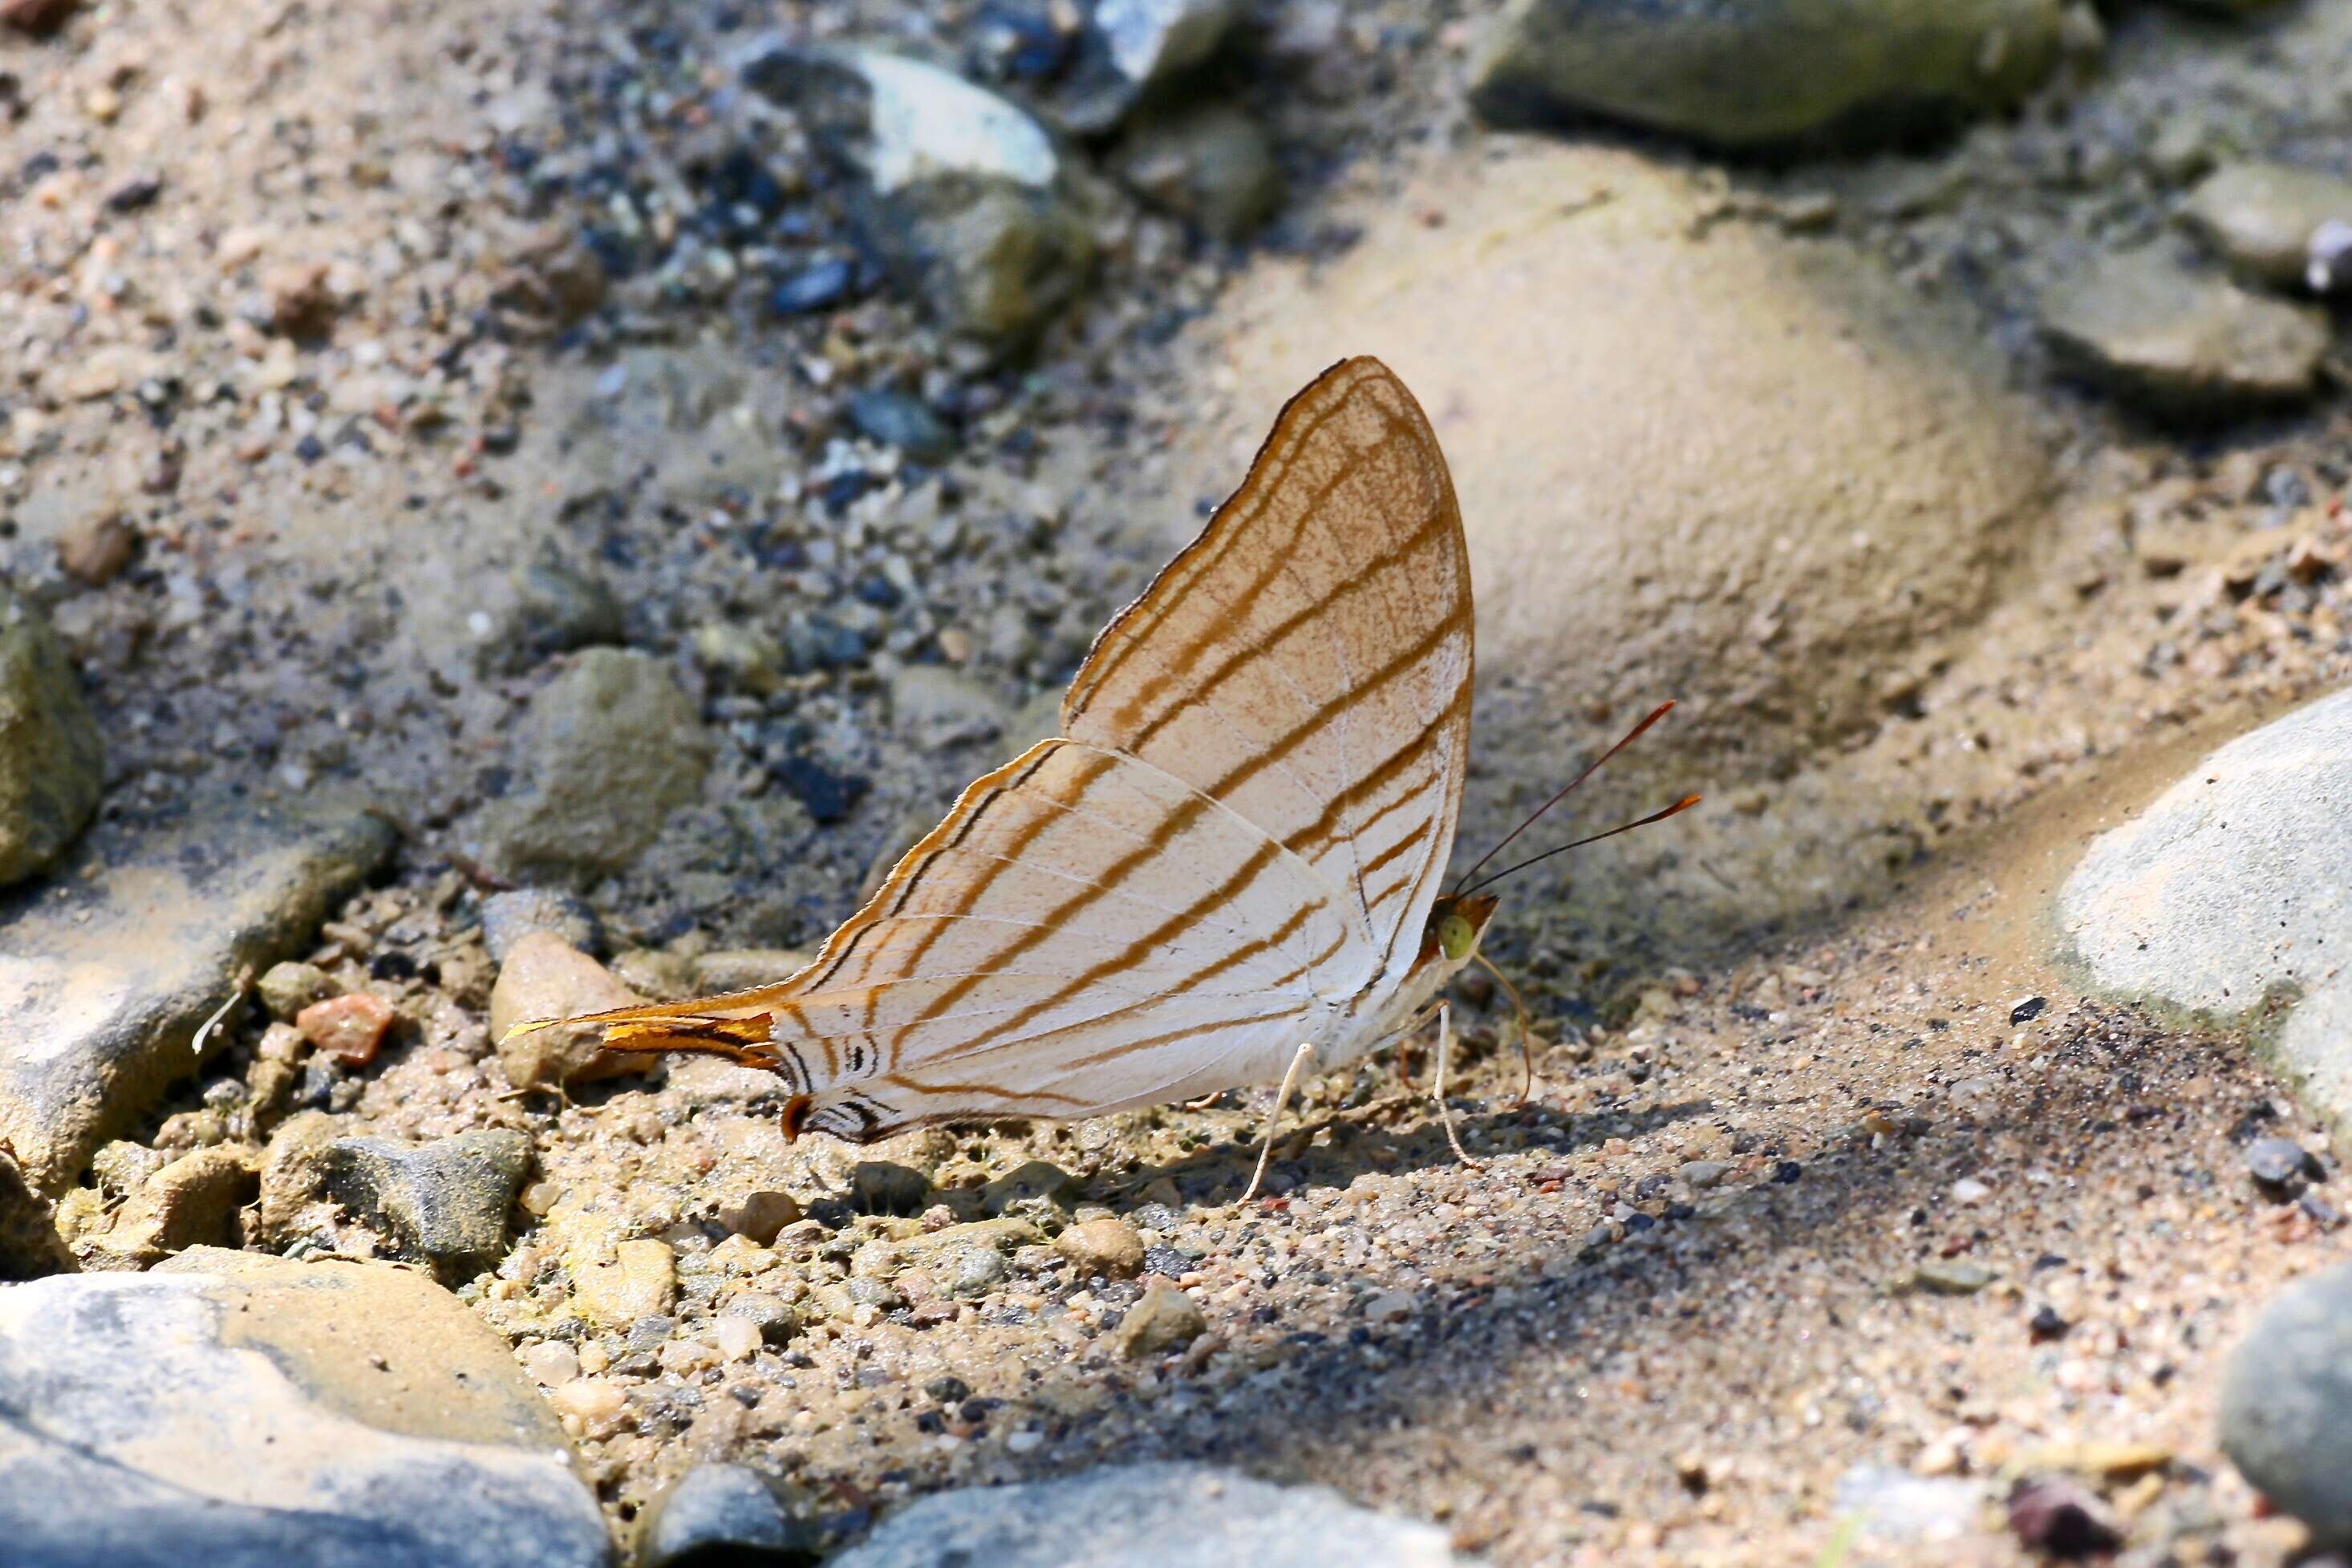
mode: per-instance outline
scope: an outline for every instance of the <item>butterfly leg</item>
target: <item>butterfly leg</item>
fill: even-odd
[[[1291,1096],[1302,1070],[1312,1053],[1313,1041],[1305,1041],[1298,1047],[1283,1078],[1254,1175],[1240,1202],[1245,1205],[1255,1197],[1264,1179],[1279,1124],[1280,1117]]]
[[[1450,1023],[1450,1003],[1440,1002],[1438,1010],[1439,1027],[1433,1091],[1440,1119],[1452,1150],[1463,1163],[1474,1169],[1483,1168],[1483,1163],[1468,1155],[1458,1137],[1446,1100],[1446,1080],[1452,1037]]]

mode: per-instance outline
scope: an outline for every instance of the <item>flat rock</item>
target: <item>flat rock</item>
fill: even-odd
[[[2097,838],[2061,889],[2056,910],[2065,956],[2083,970],[2091,989],[2119,999],[2160,1005],[2228,1024],[2297,997],[2269,1042],[2283,1067],[2314,1106],[2341,1127],[2352,1127],[2352,978],[2333,956],[2352,947],[2352,883],[2329,871],[2352,860],[2352,692],[2342,692],[2306,706],[2222,747],[2204,758],[2132,821]]]
[[[47,866],[79,834],[97,807],[103,778],[104,745],[65,649],[37,609],[0,582],[0,885],[16,882]]]
[[[2288,1287],[2263,1308],[2230,1359],[2223,1385],[2220,1418],[2221,1446],[2249,1481],[2277,1508],[2305,1522],[2321,1551],[2352,1548],[2352,1266],[2338,1266]]]
[[[382,821],[359,811],[275,815],[250,804],[205,812],[174,829],[142,836],[105,825],[76,854],[76,872],[50,887],[0,901],[0,1138],[34,1186],[55,1194],[73,1181],[96,1146],[143,1115],[166,1086],[202,1064],[189,1048],[202,1023],[229,998],[234,979],[300,948],[335,902],[390,853],[394,836]]]
[[[2312,392],[2331,341],[2326,318],[2317,309],[2253,295],[2223,278],[2189,272],[2158,251],[2145,250],[2106,258],[2051,293],[2042,301],[2042,330],[2063,365],[2151,415],[2189,423],[2224,419],[2298,401]]]
[[[2225,164],[2206,177],[2189,196],[2180,213],[2184,223],[2232,267],[2260,282],[2290,288],[2305,285],[2314,235],[2327,222],[2352,223],[2352,181],[2321,171],[2274,162],[2250,162]]]
[[[395,1267],[334,1262],[313,1264],[198,1248],[148,1273],[61,1276],[0,1291],[0,1402],[13,1416],[0,1429],[0,1524],[13,1568],[173,1568],[190,1562],[236,1568],[301,1563],[307,1568],[603,1568],[609,1546],[595,1499],[576,1475],[562,1431],[501,1340],[438,1285]]]
[[[826,155],[861,193],[853,214],[863,235],[899,287],[919,298],[948,329],[1001,354],[1023,349],[1078,292],[1091,265],[1094,241],[1074,198],[1071,173],[1049,133],[1019,106],[921,60],[874,49],[795,47],[765,39],[744,52],[741,68],[748,85],[800,113]]]
[[[1542,124],[1574,115],[1598,115],[1728,147],[1768,145],[1827,135],[1843,141],[1874,141],[2012,102],[2046,75],[2058,56],[2063,6],[2055,0],[1756,0],[1731,6],[1712,0],[1512,0],[1490,28],[1470,70],[1472,103],[1491,123]]]
[[[1925,667],[1964,648],[2015,551],[2045,515],[2049,469],[2043,436],[1976,325],[1908,289],[1853,248],[1722,214],[1719,199],[1688,173],[1624,150],[1507,139],[1439,156],[1395,195],[1346,212],[1365,237],[1328,261],[1262,256],[1196,332],[1202,368],[1184,402],[1171,496],[1118,503],[1190,538],[1196,502],[1230,494],[1283,402],[1342,351],[1375,353],[1398,373],[1431,417],[1452,470],[1471,545],[1481,672],[1475,747],[1486,785],[1467,798],[1461,841],[1492,842],[1659,700],[1681,699],[1674,715],[1579,791],[1582,821],[1622,821],[1693,790],[1711,804],[1669,830],[1612,841],[1573,856],[1579,915],[1635,930],[1667,925],[1684,952],[1692,932],[1826,910],[1882,883],[1887,862],[1853,831],[1865,806],[1843,781],[1808,802],[1780,783],[1866,738],[1887,720],[1883,672]],[[1769,781],[1775,810],[1749,819],[1715,803]],[[1514,910],[1547,904],[1548,866],[1514,887]]]
[[[1123,1568],[1325,1568],[1338,1561],[1390,1568],[1457,1568],[1445,1529],[1367,1511],[1320,1487],[1278,1487],[1232,1470],[1191,1464],[1158,1463],[1102,1469],[1062,1480],[951,1491],[928,1498],[890,1517],[864,1543],[833,1560],[832,1568],[935,1568],[947,1562],[985,1564],[990,1568],[1060,1568],[1075,1563],[1117,1563]]]
[[[698,797],[710,750],[695,706],[657,660],[643,653],[597,646],[584,651],[533,698],[524,722],[527,787],[485,810],[478,829],[488,860],[517,873],[585,880],[624,871],[651,844],[673,812]]]

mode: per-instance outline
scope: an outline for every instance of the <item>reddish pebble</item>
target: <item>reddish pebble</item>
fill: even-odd
[[[300,1034],[320,1051],[353,1064],[373,1061],[396,1015],[390,1004],[367,992],[355,992],[312,1004],[297,1014],[294,1024]]]

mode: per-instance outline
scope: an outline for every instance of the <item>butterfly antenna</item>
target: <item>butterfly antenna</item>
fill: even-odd
[[[1675,702],[1671,699],[1652,711],[1614,745],[1587,767],[1525,820],[1460,877],[1453,895],[1458,897],[1469,890],[1468,884],[1480,870],[1613,757],[1623,750],[1674,708]]]
[[[1457,890],[1456,896],[1461,896],[1463,892],[1475,892],[1558,854],[1666,820],[1699,804],[1703,797],[1695,793],[1659,811],[1605,831],[1573,841],[1490,874],[1467,890]]]

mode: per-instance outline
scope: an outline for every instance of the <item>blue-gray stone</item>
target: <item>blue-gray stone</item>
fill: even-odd
[[[1458,1568],[1444,1529],[1364,1510],[1325,1488],[1274,1486],[1235,1471],[1192,1464],[1157,1463],[1098,1469],[1058,1481],[953,1491],[930,1497],[889,1518],[866,1542],[833,1561],[831,1568],[938,1568],[942,1563],[967,1563],[990,1568],[1060,1568],[1074,1563],[1117,1563],[1122,1568],[1320,1568],[1340,1562],[1370,1568]]]
[[[2221,1446],[2247,1479],[2278,1508],[2305,1523],[2321,1551],[2352,1548],[2352,1266],[2340,1265],[2290,1286],[2264,1307],[2231,1358],[2225,1375],[2220,1420]]]
[[[667,1568],[674,1564],[713,1563],[782,1564],[814,1562],[819,1542],[814,1525],[792,1508],[775,1482],[761,1472],[740,1464],[705,1464],[687,1472],[654,1502],[638,1531],[635,1557],[639,1568]]]

